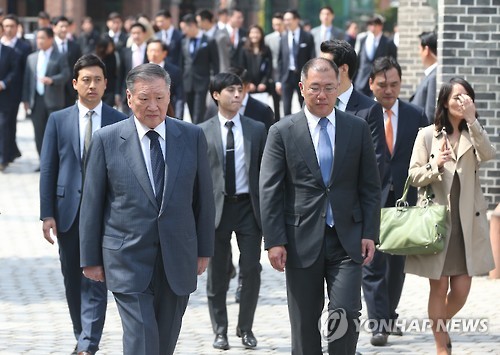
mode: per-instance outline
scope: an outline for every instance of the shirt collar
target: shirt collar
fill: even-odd
[[[393,105],[390,110],[392,111],[392,117],[398,117],[399,109],[399,99],[397,99]],[[383,110],[384,114],[387,111],[384,107]]]
[[[425,72],[425,76],[429,76],[436,67],[437,69],[438,63],[436,62],[430,66],[426,69],[425,68],[424,74]]]
[[[322,117],[318,117],[314,115],[308,110],[307,106],[304,106],[304,113],[306,117],[309,122],[313,122],[315,123],[313,128],[316,128],[319,124],[319,122]],[[336,117],[335,116],[335,108],[330,114],[326,116],[326,117],[335,128]]]
[[[63,43],[63,41],[66,43],[67,43],[67,39],[63,40],[62,41],[58,36],[54,36],[54,39],[58,47],[62,45],[61,44]]]
[[[3,36],[1,39],[1,43],[5,45],[14,48],[16,44],[18,39],[16,38],[18,37],[14,37],[10,40]]]
[[[49,58],[52,52],[53,48],[54,47],[49,47],[48,49],[44,51],[45,50],[40,50],[40,53],[42,53],[48,58]]]
[[[151,129],[139,121],[135,115],[134,116],[134,120],[139,137],[141,141],[144,137]],[[154,128],[154,132],[155,131],[162,137],[165,142],[166,140],[166,132],[165,121],[162,121],[159,125]]]
[[[344,92],[338,96],[339,100],[346,106],[347,106],[347,104],[353,91],[353,84],[351,83],[350,87]]]
[[[143,43],[139,46],[135,43],[134,42],[131,46],[131,50],[133,51],[136,51],[138,49],[142,51],[146,47],[146,43],[145,42]]]
[[[80,119],[81,118],[83,118],[87,114],[90,109],[86,107],[78,100],[77,101],[77,105],[79,112]],[[91,111],[94,111],[94,115],[98,116],[102,116],[102,101],[98,102],[100,103]]]
[[[242,126],[241,125],[240,114],[238,113],[230,120],[229,120],[220,114],[220,111],[218,114],[218,118],[221,126],[225,127],[226,122],[231,121],[234,123],[234,127]]]

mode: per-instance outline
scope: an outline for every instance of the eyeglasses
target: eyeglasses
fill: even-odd
[[[317,86],[312,86],[307,88],[307,89],[311,94],[315,95],[319,95],[321,91],[325,91],[323,92],[328,95],[333,93],[338,89],[338,85],[328,85],[323,87]]]

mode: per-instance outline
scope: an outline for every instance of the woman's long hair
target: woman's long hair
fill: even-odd
[[[264,50],[265,45],[264,38],[264,32],[262,28],[258,25],[251,25],[248,32],[249,34],[251,30],[255,28],[256,29],[260,32],[261,38],[258,44],[259,51],[261,54]],[[253,45],[250,40],[249,38],[248,38],[244,45],[244,49],[249,51],[252,52],[253,52]]]
[[[448,115],[448,108],[445,106],[449,100],[454,85],[458,84],[462,86],[465,90],[474,103],[475,99],[475,95],[474,91],[472,87],[465,79],[458,77],[454,77],[448,82],[443,84],[439,92],[437,105],[434,122],[436,131],[440,132],[444,127],[449,135],[453,133],[453,128],[450,122]],[[462,119],[459,125],[459,131],[468,130],[468,128],[465,119]],[[476,111],[476,118],[479,117]]]

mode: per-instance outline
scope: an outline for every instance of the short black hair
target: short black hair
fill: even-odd
[[[332,7],[330,6],[324,6],[320,8],[318,13],[319,13],[323,10],[327,10],[332,14],[334,15],[335,13]]]
[[[214,17],[214,15],[210,10],[206,9],[202,9],[197,12],[197,16],[201,16],[199,17],[203,20],[206,20],[210,22],[212,22]]]
[[[101,68],[103,72],[104,78],[107,78],[107,73],[105,64],[103,62],[97,55],[93,54],[88,54],[81,56],[76,62],[73,68],[73,79],[77,80],[80,70],[89,67],[97,66]]]
[[[367,24],[372,25],[383,25],[385,21],[385,19],[382,15],[378,14],[374,14],[368,21]]]
[[[162,9],[158,11],[155,15],[155,17],[163,16],[163,17],[167,18],[171,18],[172,16],[169,10],[166,9]]]
[[[402,71],[400,66],[396,59],[391,56],[387,56],[385,57],[380,57],[375,60],[370,74],[370,80],[374,80],[376,75],[382,72],[384,72],[384,73],[393,68],[397,70],[400,80],[402,77]]]
[[[306,62],[302,68],[301,73],[300,79],[301,81],[306,80],[310,69],[315,68],[315,64],[316,65],[322,63],[324,63],[328,65],[331,69],[333,69],[336,74],[337,80],[339,80],[339,70],[336,64],[332,61],[325,58],[319,57],[315,57],[317,58],[313,58]],[[317,67],[316,66],[317,70],[324,71],[324,68],[321,68]]]
[[[43,11],[40,11],[37,16],[39,20],[40,19],[43,19],[50,20],[50,16],[47,12]]]
[[[228,9],[226,8],[222,8],[218,10],[217,13],[219,15],[228,15],[229,13]]]
[[[283,20],[283,13],[279,12],[275,12],[272,16],[273,20],[275,18],[282,20]]]
[[[248,72],[245,68],[238,66],[231,66],[233,67],[229,67],[226,72],[234,74],[238,76],[241,80],[243,84],[247,84],[250,83],[250,77]]]
[[[243,86],[242,80],[235,74],[226,72],[222,72],[215,75],[212,79],[210,83],[210,94],[212,98],[218,106],[218,103],[213,96],[214,92],[223,92],[221,91],[230,86],[237,85]]]
[[[327,53],[332,54],[333,60],[338,67],[347,64],[349,68],[348,73],[349,79],[353,79],[357,66],[357,55],[353,47],[347,42],[344,40],[333,39],[335,40],[329,40],[322,42],[320,48],[322,53]]]
[[[163,51],[167,51],[167,53],[169,49],[167,44],[163,41],[157,38],[153,38],[149,40],[148,39],[147,46],[152,43],[157,43],[161,44],[162,48]]]
[[[429,32],[423,32],[418,36],[420,40],[420,45],[424,48],[427,46],[431,51],[434,55],[437,55],[437,36],[436,32],[432,31],[427,31]]]
[[[19,18],[14,14],[7,14],[7,15],[3,17],[2,22],[2,24],[4,20],[11,20],[15,22],[17,26],[20,22],[19,23]]]
[[[228,13],[229,17],[234,16],[232,15],[236,12],[239,12],[243,14],[243,12],[240,8],[234,7],[230,9]]]
[[[142,29],[142,32],[146,33],[147,31],[146,27],[143,24],[139,22],[137,22],[133,23],[130,27],[130,32],[134,27],[138,27]]]
[[[53,28],[47,27],[43,27],[39,29],[38,28],[37,32],[45,32],[45,33],[49,38],[53,38],[54,37],[54,33],[52,29]]]
[[[57,16],[52,19],[52,23],[54,26],[58,24],[60,22],[67,22],[69,24],[70,22],[68,18],[64,16]]]
[[[110,20],[118,19],[122,21],[123,21],[122,16],[117,12],[112,12],[109,14],[107,19]]]
[[[301,19],[301,17],[299,13],[296,9],[286,9],[288,10],[284,11],[283,15],[285,15],[287,13],[291,13],[293,15],[294,19]]]
[[[192,14],[191,13],[184,15],[182,18],[182,22],[184,22],[186,24],[193,24],[197,25],[197,22],[195,16]]]

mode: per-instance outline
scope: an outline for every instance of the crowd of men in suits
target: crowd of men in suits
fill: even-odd
[[[0,165],[2,171],[21,154],[15,142],[16,120],[21,101],[33,120],[36,147],[40,157],[40,206],[44,237],[52,244],[57,236],[68,305],[77,342],[74,354],[92,354],[98,350],[106,307],[106,287],[114,293],[122,319],[126,353],[142,354],[173,353],[188,298],[196,284],[195,277],[208,267],[207,296],[215,339],[214,348],[229,349],[226,299],[232,264],[230,241],[235,232],[240,252],[239,300],[240,310],[236,332],[246,349],[258,346],[252,327],[260,286],[260,252],[263,235],[273,268],[286,272],[293,352],[301,355],[322,347],[317,326],[324,300],[323,282],[328,284],[329,310],[344,309],[349,325],[344,339],[329,340],[329,353],[354,353],[358,336],[354,325],[360,310],[360,294],[362,286],[370,320],[394,322],[404,280],[403,258],[377,252],[379,208],[393,205],[402,194],[412,148],[418,129],[433,122],[436,89],[437,43],[434,31],[420,34],[420,53],[426,74],[409,104],[398,97],[403,77],[394,42],[383,34],[384,18],[376,15],[367,22],[367,32],[355,38],[350,24],[346,32],[333,26],[334,10],[327,6],[318,11],[321,25],[308,32],[302,27],[300,14],[294,9],[272,16],[273,31],[263,39],[271,54],[272,75],[266,85],[274,103],[273,108],[251,96],[250,68],[243,68],[241,60],[249,34],[243,27],[244,15],[239,9],[218,12],[218,23],[209,9],[182,17],[179,30],[173,26],[171,13],[160,10],[152,21],[141,15],[126,29],[119,13],[108,14],[104,56],[93,55],[102,40],[93,27],[92,18],[85,17],[79,39],[72,39],[69,19],[61,15],[38,27],[33,44],[17,36],[18,18],[10,14],[1,19],[0,78]],[[402,335],[399,329],[373,328],[372,345],[385,346],[389,335]],[[195,127],[182,121],[185,103]],[[300,112],[292,112],[292,99],[295,92],[301,106]],[[104,100],[107,89],[112,93],[109,106]],[[280,119],[281,101],[286,119]],[[414,190],[407,199],[415,203]],[[105,65],[111,57],[114,67]],[[304,315],[304,307],[314,308]]]

